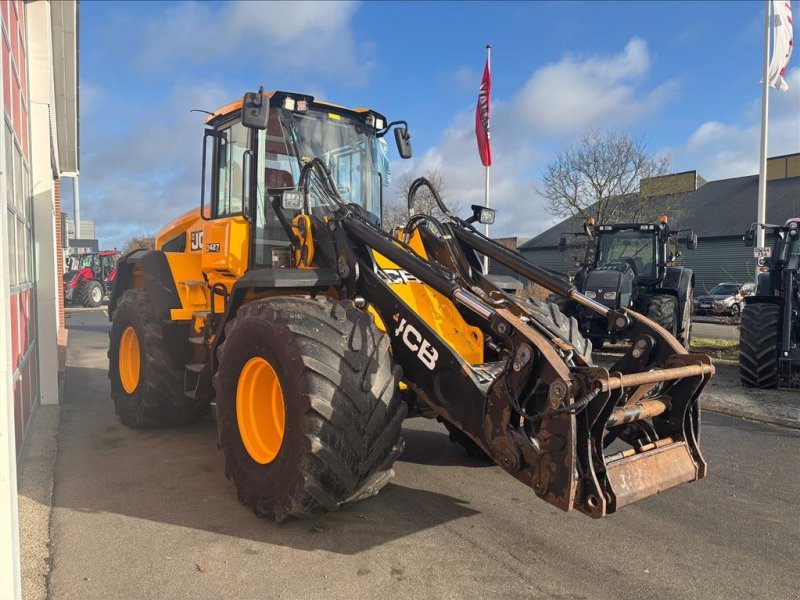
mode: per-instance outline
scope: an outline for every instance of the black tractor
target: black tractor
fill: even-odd
[[[684,241],[689,250],[697,247],[697,236],[690,230],[670,230],[667,217],[662,215],[658,223],[625,223],[596,225],[594,219],[588,219],[582,232],[563,233],[558,246],[562,252],[567,250],[567,236],[585,236],[587,240],[584,258],[575,276],[575,285],[580,292],[612,309],[629,308],[648,317],[671,333],[688,349],[690,343],[694,278],[692,270],[674,263],[682,255],[678,249],[678,241]],[[595,314],[572,302],[565,304],[561,301],[562,309],[579,321],[581,332],[592,340],[594,349],[600,349],[607,339],[613,343],[619,341],[619,334],[609,330],[607,320],[597,318]],[[680,233],[686,233],[685,238],[679,240]]]
[[[753,246],[757,228],[761,226],[772,239],[771,252],[760,259],[767,270],[758,274],[756,294],[746,298],[741,322],[739,366],[741,382],[744,386],[758,388],[800,388],[800,304],[797,275],[800,258],[800,216],[789,220],[783,225],[756,224],[744,234],[745,246]]]

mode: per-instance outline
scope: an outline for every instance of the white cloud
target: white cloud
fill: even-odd
[[[493,99],[492,132],[491,205],[498,209],[497,220],[491,231],[493,236],[516,235],[531,237],[557,222],[544,208],[544,202],[536,192],[535,170],[552,157],[552,145],[561,144],[567,138],[593,127],[623,127],[645,119],[656,112],[675,95],[677,85],[670,80],[647,88],[646,82],[652,61],[645,41],[634,37],[619,54],[580,59],[570,55],[534,71],[526,83],[507,101]],[[474,129],[474,111],[465,112],[458,116],[436,145],[410,164],[397,164],[396,169],[420,174],[431,167],[439,168],[444,175],[449,199],[467,209],[470,204],[484,204],[484,170],[478,157]]]
[[[260,63],[274,71],[285,72],[300,68],[319,77],[346,82],[353,86],[365,84],[373,65],[369,44],[357,44],[350,22],[357,4],[350,2],[226,2],[219,5],[202,2],[183,2],[167,10],[159,20],[150,23],[145,34],[139,64],[146,72],[156,71],[177,63],[215,64],[230,61]]]
[[[156,113],[137,116],[125,132],[104,131],[98,122],[91,129],[91,138],[83,146],[81,172],[81,217],[95,220],[100,244],[121,247],[132,234],[152,234],[181,213],[199,205],[202,132],[205,115],[189,112],[189,108],[221,106],[235,96],[229,91],[206,82],[194,84],[184,82],[176,84],[166,105]],[[111,105],[101,118],[112,120],[128,113],[124,107],[116,107],[120,114],[115,116]],[[105,93],[97,88],[94,93],[99,97]]]
[[[569,55],[554,63],[537,70],[512,100],[511,111],[520,122],[541,134],[554,135],[579,132],[603,122],[605,127],[615,127],[641,119],[659,109],[675,95],[678,85],[672,81],[665,82],[649,92],[642,90],[641,86],[651,66],[652,61],[645,41],[634,37],[621,53],[608,57],[595,56],[581,61]]]
[[[756,99],[755,104],[759,110],[746,109],[748,123],[744,125],[712,121],[704,122],[696,128],[683,148],[673,149],[672,154],[680,159],[681,168],[696,169],[707,179],[720,179],[755,174],[759,171],[760,139],[760,101]],[[768,155],[773,156],[791,153],[800,151],[800,69],[794,68],[787,74],[788,92],[770,91]]]

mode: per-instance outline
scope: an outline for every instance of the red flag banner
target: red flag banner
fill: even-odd
[[[773,18],[773,52],[768,71],[768,84],[774,88],[786,92],[789,88],[784,78],[793,47],[793,27],[791,5],[790,0],[772,0]]]
[[[489,68],[488,60],[487,60],[481,82],[476,109],[475,129],[479,154],[483,165],[488,166],[492,165],[490,140],[490,126],[489,122],[490,116],[491,78]]]

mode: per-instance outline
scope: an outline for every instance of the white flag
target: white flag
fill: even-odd
[[[793,35],[791,5],[790,0],[772,0],[773,20],[773,50],[768,72],[768,82],[770,86],[782,91],[789,89],[784,77],[792,51],[793,43]]]

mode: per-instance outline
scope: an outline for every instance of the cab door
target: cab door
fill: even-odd
[[[218,129],[215,141],[211,196],[211,213],[209,218],[203,222],[203,234],[201,252],[201,269],[208,276],[209,284],[222,283],[229,291],[233,283],[248,269],[249,247],[249,223],[243,212],[245,195],[248,191],[249,182],[245,178],[252,154],[250,150],[250,130],[237,121]]]

